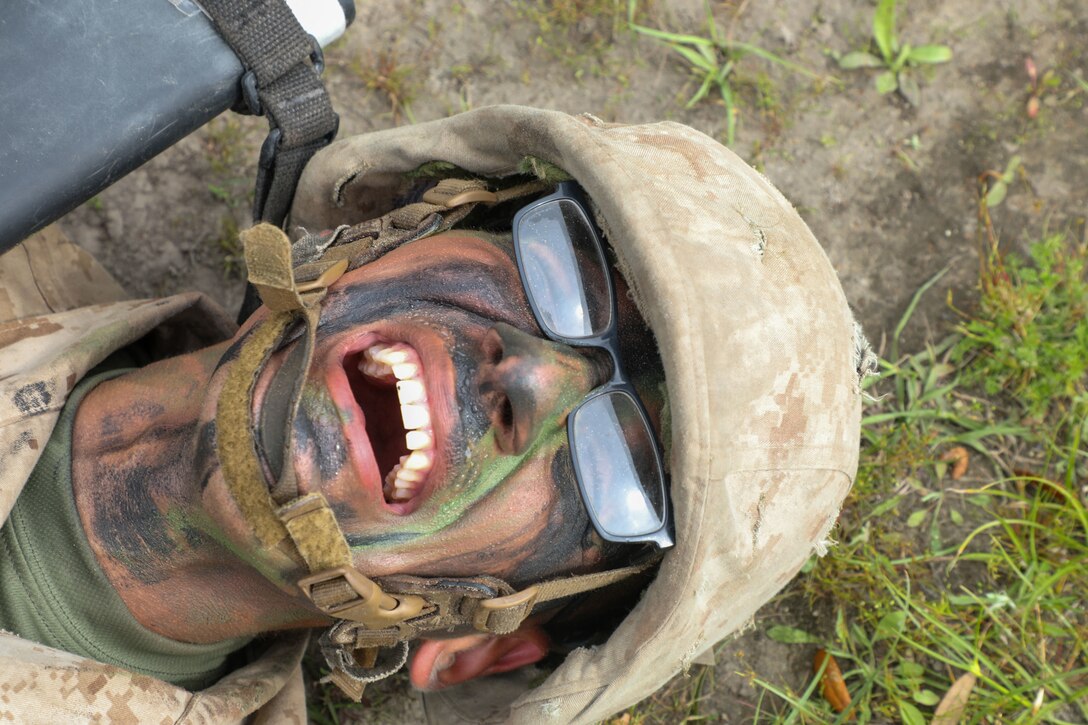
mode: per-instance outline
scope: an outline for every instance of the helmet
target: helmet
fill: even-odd
[[[504,716],[513,722],[593,722],[629,706],[654,691],[718,641],[742,627],[825,543],[856,472],[859,445],[861,352],[866,349],[831,264],[803,220],[771,183],[724,146],[695,130],[673,123],[628,126],[604,123],[596,117],[498,105],[431,122],[337,141],[316,155],[303,173],[290,217],[290,228],[332,229],[389,213],[406,176],[435,163],[492,180],[524,174],[545,177],[557,168],[572,176],[587,192],[639,310],[655,335],[666,378],[672,433],[670,472],[676,546],[666,554],[641,600],[602,646],[574,650],[544,682],[531,689],[501,688]]]

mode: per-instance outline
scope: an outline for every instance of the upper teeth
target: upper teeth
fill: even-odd
[[[386,476],[383,489],[387,500],[404,502],[414,497],[434,464],[434,438],[425,385],[418,356],[413,348],[401,343],[372,345],[365,350],[359,365],[359,370],[369,377],[387,381],[395,378],[402,419],[406,432],[406,446],[411,453],[403,457]]]

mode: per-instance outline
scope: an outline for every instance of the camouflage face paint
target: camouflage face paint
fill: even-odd
[[[402,573],[438,576],[496,575],[517,581],[580,570],[594,562],[599,544],[583,506],[570,462],[566,426],[568,412],[609,375],[596,353],[546,340],[531,315],[508,240],[496,235],[456,232],[409,244],[345,275],[325,298],[316,347],[295,424],[293,464],[300,494],[319,490],[329,501],[364,573],[373,576]],[[413,369],[405,379],[426,400],[420,404],[397,401],[392,362],[382,371],[369,370],[380,348],[395,348]],[[273,382],[293,348],[288,346],[274,356],[256,384],[255,419],[260,420],[269,391],[290,388]],[[407,440],[417,431],[424,433],[423,464],[411,470],[412,492],[392,495],[390,484],[417,456]],[[409,422],[405,408],[423,407],[421,421]],[[621,334],[631,307],[621,300]],[[223,520],[224,529],[237,528],[233,520]]]
[[[345,276],[329,293],[294,432],[293,464],[300,494],[318,490],[326,496],[355,552],[357,567],[372,576],[401,573],[436,576],[497,575],[516,585],[591,568],[603,552],[577,492],[564,425],[570,409],[608,376],[593,351],[578,351],[543,339],[533,320],[508,246],[501,238],[450,233],[407,245]],[[289,551],[261,546],[225,486],[216,456],[216,401],[244,330],[231,342],[139,368],[97,387],[78,409],[73,449],[73,483],[85,530],[104,571],[137,619],[162,634],[187,641],[212,641],[287,625],[320,625],[294,584],[302,573]],[[418,395],[425,386],[425,420],[406,427],[403,404],[390,379],[384,388],[360,373],[365,350],[378,343],[399,343],[416,362],[409,379]],[[382,483],[400,453],[408,453],[408,432],[423,432],[432,449],[418,493],[408,499],[387,500]],[[258,380],[254,414],[259,422],[272,382],[291,346],[276,354]],[[636,346],[622,355],[639,370]],[[193,600],[179,609],[178,596]],[[196,623],[185,612],[201,612]]]
[[[515,575],[522,569],[561,569],[582,563],[582,542],[589,527],[570,466],[555,466],[557,456],[568,461],[565,416],[604,376],[596,363],[571,348],[541,338],[529,312],[508,246],[496,239],[462,235],[445,235],[407,246],[349,274],[331,295],[322,317],[318,344],[295,426],[295,466],[302,491],[321,490],[331,503],[363,570],[373,575],[398,572],[468,575],[483,573]],[[395,456],[384,450],[390,438],[404,440],[405,430],[396,406],[379,402],[377,393],[359,393],[360,382],[348,383],[341,369],[359,359],[358,350],[380,342],[410,345],[422,364],[436,443],[434,465],[417,500],[402,506],[381,496],[381,485]],[[577,533],[559,548],[546,540],[549,528],[561,525]],[[498,329],[508,349],[501,360],[488,359],[487,343],[500,345]],[[510,404],[512,419],[505,422],[499,409]],[[518,447],[511,449],[512,431],[517,428]],[[267,384],[256,393],[259,404]]]

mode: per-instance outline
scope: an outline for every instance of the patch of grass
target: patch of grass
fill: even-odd
[[[593,74],[605,73],[605,57],[619,35],[625,31],[624,0],[522,0],[514,5],[520,18],[538,27],[536,45],[573,70],[576,78],[582,77],[587,70]]]
[[[414,66],[400,63],[395,50],[381,50],[376,53],[368,52],[365,59],[356,59],[350,65],[352,72],[362,80],[367,89],[384,94],[391,108],[391,112],[395,123],[399,123],[402,116],[412,124],[416,123],[411,106],[418,88],[413,78]]]
[[[1088,243],[1072,243],[1066,234],[1057,233],[1031,245],[1026,261],[1015,254],[1004,255],[993,245],[981,281],[980,314],[965,320],[959,328],[964,337],[957,345],[954,356],[964,367],[964,382],[984,389],[988,395],[1006,395],[1010,405],[1020,409],[1034,421],[1071,415],[1083,418],[1088,409]]]
[[[827,80],[806,68],[783,58],[754,44],[737,41],[719,32],[709,4],[706,13],[707,37],[668,32],[638,24],[634,19],[638,4],[637,0],[628,0],[628,24],[634,31],[663,43],[683,58],[699,85],[696,91],[686,102],[685,107],[690,109],[713,93],[719,95],[725,107],[727,124],[726,145],[733,145],[739,111],[735,85],[737,64],[745,57],[752,56],[782,67],[815,80]],[[765,83],[758,87],[761,103],[767,98],[771,104],[777,103],[770,85]]]
[[[1082,270],[1083,251],[1063,246],[1052,237],[1033,247],[1037,271],[1017,264],[1014,275],[988,264],[978,315],[961,326],[961,333],[897,363],[884,361],[876,385],[887,396],[871,403],[864,423],[862,466],[841,520],[842,545],[797,583],[808,600],[836,607],[835,631],[821,640],[842,666],[853,704],[850,709],[859,722],[925,723],[935,716],[953,683],[964,677],[970,721],[1082,722],[1088,715],[1088,620],[1079,601],[1088,589],[1088,513],[1077,487],[1077,468],[1088,456],[1080,435],[1065,437],[1061,421],[1029,430],[1019,424],[1018,403],[975,395],[988,379],[1023,380],[1023,366],[1015,355],[991,356],[987,367],[964,366],[966,351],[979,349],[980,340],[961,334],[967,328],[993,331],[1008,312],[1007,300],[1035,299],[1044,288],[1055,297],[1054,269]],[[1009,476],[996,453],[1002,447],[1031,445],[1038,438],[1050,454],[1062,456],[1065,473],[1060,482],[1022,471]],[[804,697],[772,683],[762,683],[785,707],[772,721],[786,716],[806,722],[843,721],[821,697]],[[941,452],[954,442],[982,453],[965,487],[952,480]],[[1041,325],[1032,339],[1036,354],[1064,358],[1068,334],[1060,325]],[[1070,405],[1084,392],[1049,389],[1051,403]]]
[[[825,558],[813,558],[772,607],[814,614],[816,622],[803,628],[782,624],[766,629],[767,637],[814,653],[817,645],[831,657],[818,663],[800,688],[758,677],[752,681],[761,691],[750,721],[784,723],[995,723],[999,722],[1078,723],[1088,721],[1088,616],[1083,601],[1088,588],[1088,518],[1084,486],[1088,476],[1088,433],[1084,406],[1085,362],[1085,244],[1071,244],[1065,235],[1049,235],[1031,247],[1030,261],[992,255],[984,264],[979,308],[952,335],[913,354],[900,356],[898,341],[920,299],[941,278],[938,274],[917,292],[893,335],[889,359],[880,361],[880,373],[868,380],[859,475],[840,516],[837,544]],[[700,719],[713,719],[713,708],[692,684],[678,678],[669,688],[674,717],[661,713],[670,701],[658,697],[632,711],[632,722],[685,722],[696,705]],[[826,669],[832,660],[841,671],[844,700],[835,695]],[[1033,404],[1040,417],[1029,427],[1020,421]],[[1022,460],[1041,460],[1035,470],[1024,469]]]
[[[216,175],[223,176],[237,175],[239,169],[248,162],[249,148],[245,142],[246,132],[237,114],[223,114],[209,122],[202,131],[203,135],[204,148],[212,170]]]
[[[226,279],[242,279],[245,271],[244,251],[239,236],[239,229],[233,213],[228,212],[223,214],[220,224],[220,235],[212,242],[212,246],[220,256],[222,261],[222,273]]]
[[[656,724],[680,725],[714,720],[714,713],[705,712],[707,695],[714,687],[716,671],[713,667],[694,665],[688,675],[678,676],[637,706],[630,709],[605,721],[603,725],[647,725]]]
[[[267,133],[266,120],[258,117],[244,117],[230,112],[214,119],[199,132],[205,156],[211,171],[207,184],[208,193],[231,209],[252,204],[253,180],[249,168],[255,155],[257,140]]]
[[[902,97],[915,106],[919,95],[917,81],[908,70],[914,67],[948,62],[952,57],[951,49],[943,45],[927,44],[915,46],[901,42],[895,28],[896,0],[880,0],[874,14],[872,23],[874,48],[847,53],[838,60],[840,67],[850,70],[865,68],[884,68],[876,77],[875,84],[879,93],[884,94],[898,91]]]

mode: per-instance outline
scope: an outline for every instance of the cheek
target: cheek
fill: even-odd
[[[375,574],[406,573],[435,576],[471,576],[485,573],[505,578],[522,569],[524,561],[550,555],[549,539],[556,512],[562,508],[559,491],[552,479],[551,456],[531,459],[450,525],[431,535],[403,543],[399,550],[375,557],[369,563],[377,568]]]

